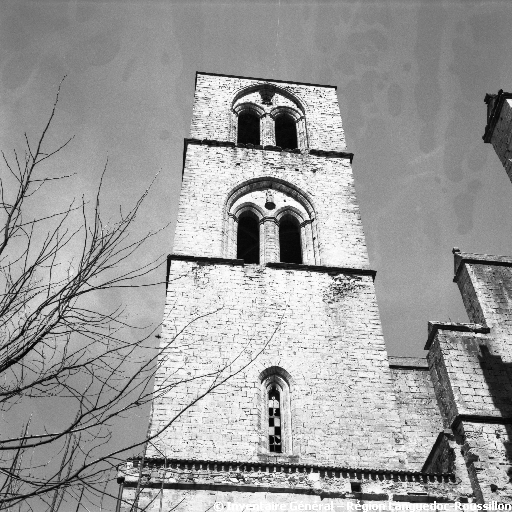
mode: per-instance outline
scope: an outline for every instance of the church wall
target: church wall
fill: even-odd
[[[123,500],[133,500],[138,484],[143,493],[136,499],[149,510],[228,510],[227,504],[284,504],[292,511],[291,503],[310,505],[311,509],[354,510],[350,504],[410,504],[472,500],[512,502],[512,344],[512,259],[455,252],[455,274],[471,324],[429,322],[428,361],[387,356],[354,188],[350,153],[345,153],[345,143],[335,88],[310,85],[263,81],[198,73],[191,131],[185,145],[183,181],[173,253],[169,259],[168,286],[150,431],[152,437],[143,458],[130,459],[119,471]],[[282,380],[283,453],[269,452],[269,433],[274,436],[268,410],[269,390],[262,385],[267,374]],[[279,263],[279,212],[292,212],[299,225],[302,263]],[[281,107],[294,109],[299,149],[283,150],[269,144],[274,138],[274,117]],[[493,143],[507,169],[512,111],[508,98],[495,128]],[[260,264],[245,264],[236,253],[237,226],[260,242]],[[261,145],[236,144],[237,113],[244,112],[244,101],[253,103],[242,140],[251,140],[260,125]],[[229,196],[239,185],[259,182],[262,186],[248,187],[227,206]],[[264,84],[265,89],[251,89],[245,100],[234,100],[241,89]],[[259,221],[250,230],[243,215]],[[268,93],[282,95],[269,104]]]
[[[462,440],[462,452],[466,461],[468,472],[476,498],[481,502],[488,503],[494,501],[512,503],[512,455],[511,444],[512,424],[499,424],[492,422],[467,420],[461,422],[458,428],[458,433]]]
[[[401,429],[404,436],[408,463],[408,468],[417,470],[421,469],[438,435],[443,429],[443,424],[426,360],[417,358],[389,357],[392,378],[401,424]]]
[[[471,491],[469,485],[458,480],[437,476],[426,478],[417,473],[395,474],[373,474],[316,468],[302,468],[298,471],[291,468],[254,467],[250,469],[233,465],[228,468],[210,464],[191,464],[185,469],[182,464],[170,464],[165,471],[157,469],[149,475],[151,486],[143,489],[139,496],[139,505],[149,512],[168,510],[202,512],[206,510],[255,510],[259,511],[274,510],[295,511],[299,510],[334,511],[362,511],[361,505],[366,503],[366,510],[462,510],[461,504],[466,504]],[[129,503],[135,496],[135,489],[126,489],[125,498]],[[133,478],[129,469],[126,478]],[[121,510],[130,510],[126,504]],[[163,492],[161,485],[163,477],[164,481]],[[459,502],[458,508],[454,503]]]
[[[512,411],[512,401],[509,397],[512,390],[509,373],[500,357],[491,353],[492,340],[485,335],[460,333],[447,331],[439,331],[428,355],[432,370],[439,377],[433,381],[438,394],[443,396],[443,401],[446,405],[442,409],[446,416],[447,425],[451,426],[456,418],[460,415],[475,415],[492,416],[498,418],[510,415]]]
[[[297,461],[348,465],[352,467],[401,467],[405,462],[404,447],[371,277],[301,270],[287,270],[250,265],[242,266],[173,261],[162,338],[163,346],[187,325],[182,334],[173,342],[156,381],[157,391],[164,378],[192,378],[228,363],[238,354],[242,354],[232,368],[240,368],[267,343],[269,344],[250,366],[233,376],[225,385],[206,396],[163,434],[156,444],[170,457],[229,460],[259,460],[265,453],[266,434],[262,431],[260,373],[267,368],[279,365],[291,376],[290,388],[293,437],[292,455]],[[153,431],[191,401],[211,380],[199,379],[180,386],[154,402]]]
[[[501,342],[492,336],[476,333],[463,333],[446,330],[439,330],[434,338],[428,357],[433,381],[441,411],[445,419],[445,425],[452,428],[460,451],[463,456],[476,499],[481,503],[495,500],[508,502],[512,501],[512,488],[510,484],[512,462],[510,418],[512,414],[512,374],[510,366],[495,350],[501,346]]]

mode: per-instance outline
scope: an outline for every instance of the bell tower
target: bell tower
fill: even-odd
[[[122,480],[126,500],[135,497],[138,477],[143,474],[148,488],[136,498],[154,510],[206,510],[227,503],[260,502],[270,496],[284,502],[298,493],[313,501],[329,488],[332,496],[344,496],[358,488],[344,472],[376,467],[399,473],[407,464],[397,405],[374,292],[375,271],[370,269],[352,175],[352,154],[347,152],[335,87],[203,73],[197,73],[190,137],[185,140],[181,196],[173,250],[168,260],[168,287],[161,342],[161,352],[144,471],[139,471],[140,460],[127,463]],[[328,480],[327,468],[334,472],[333,480]]]

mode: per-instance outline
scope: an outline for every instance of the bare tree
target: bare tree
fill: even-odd
[[[147,279],[162,262],[161,258],[134,268],[129,266],[155,232],[151,231],[134,240],[130,230],[149,189],[127,213],[120,212],[116,221],[103,223],[100,213],[101,182],[94,202],[74,201],[62,211],[53,211],[41,216],[31,216],[33,203],[50,197],[56,181],[71,179],[71,175],[52,176],[48,168],[49,159],[65,148],[73,139],[48,152],[44,147],[56,110],[58,94],[49,119],[34,145],[25,134],[26,147],[23,156],[15,150],[12,156],[3,155],[4,168],[0,177],[0,378],[0,408],[4,424],[0,440],[0,508],[8,508],[23,503],[30,509],[30,498],[38,498],[52,510],[57,510],[66,490],[78,482],[83,485],[100,481],[105,465],[93,468],[91,462],[98,448],[108,443],[115,419],[148,400],[155,357],[141,357],[141,347],[153,337],[153,329],[146,330],[135,342],[122,335],[122,329],[127,326],[122,307],[115,307],[109,312],[94,307],[99,294],[106,294],[115,289],[156,284]],[[59,400],[58,429],[51,431],[24,414],[35,402]],[[12,433],[21,419],[19,434]],[[156,350],[149,342],[147,347]]]
[[[132,227],[149,188],[129,211],[120,213],[115,221],[103,223],[100,210],[101,181],[94,202],[74,201],[65,209],[31,217],[31,202],[51,196],[50,187],[61,180],[73,179],[67,175],[52,176],[48,168],[49,159],[65,148],[72,139],[52,150],[45,150],[46,140],[57,108],[58,94],[47,123],[35,144],[25,135],[25,154],[3,155],[4,168],[0,177],[0,407],[2,418],[0,438],[0,510],[58,510],[63,503],[93,501],[102,508],[108,482],[119,463],[136,448],[141,454],[149,443],[198,401],[248,366],[268,346],[273,334],[257,353],[241,352],[222,368],[200,376],[206,383],[192,401],[156,432],[111,448],[112,432],[136,410],[148,415],[150,402],[185,381],[165,381],[154,393],[152,378],[159,365],[164,364],[166,352],[183,331],[178,332],[162,347],[154,346],[156,327],[139,328],[141,335],[135,339],[125,336],[128,325],[122,306],[114,306],[109,312],[97,306],[99,296],[123,288],[134,288],[159,284],[152,276],[163,262],[162,257],[132,267],[142,248],[159,231],[150,231],[141,237],[133,239]],[[58,428],[50,429],[32,416],[29,411],[34,403],[45,404],[59,403]],[[218,308],[197,316],[191,322],[217,313],[223,307],[220,300]]]

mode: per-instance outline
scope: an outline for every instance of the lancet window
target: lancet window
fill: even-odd
[[[282,455],[287,455],[292,454],[292,415],[291,406],[290,387],[289,383],[290,377],[286,371],[279,367],[272,367],[265,370],[260,376],[262,383],[263,412],[262,417],[262,433],[264,436],[264,441],[262,445],[268,454]]]
[[[281,414],[280,393],[275,384],[270,387],[268,394],[268,443],[270,452],[278,453],[282,453],[282,442],[281,419]]]

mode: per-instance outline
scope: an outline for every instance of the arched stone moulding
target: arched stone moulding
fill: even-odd
[[[280,456],[293,454],[292,425],[291,390],[291,378],[287,371],[280,367],[276,366],[272,366],[262,371],[259,377],[261,385],[261,427],[260,425],[261,437],[260,448],[263,454]],[[269,422],[268,397],[268,393],[273,384],[278,389],[281,397],[281,417],[282,453],[270,453],[269,448],[268,430]]]
[[[298,149],[303,150],[308,148],[307,126],[304,108],[301,101],[292,94],[284,89],[271,84],[260,84],[245,88],[236,93],[231,105],[231,114],[230,141],[237,143],[237,134],[238,118],[239,114],[245,111],[250,110],[260,117],[260,144],[263,146],[268,145],[275,146],[276,142],[275,133],[275,118],[281,114],[285,113],[291,116],[294,120],[296,125]],[[270,103],[265,103],[261,93],[266,88],[271,88],[272,91]]]
[[[315,209],[309,195],[290,183],[277,178],[258,178],[241,183],[228,194],[224,208],[223,246],[222,251],[223,258],[235,259],[237,254],[236,246],[238,219],[241,213],[249,209],[257,216],[260,222],[260,264],[279,261],[279,234],[278,229],[280,220],[287,214],[294,216],[299,222],[301,233],[301,239],[302,259],[304,264],[320,265],[318,237]],[[264,192],[268,190],[277,192],[276,196],[289,198],[287,205],[285,199],[282,205],[275,210],[265,209],[263,205],[265,194],[254,194],[259,191]]]
[[[258,92],[266,87],[271,87],[274,91],[274,95],[278,94],[291,101],[302,114],[305,114],[305,110],[301,101],[295,95],[280,87],[270,83],[263,84],[259,84],[246,87],[238,91],[235,95],[232,102],[232,108],[242,98],[251,94],[255,92]]]

